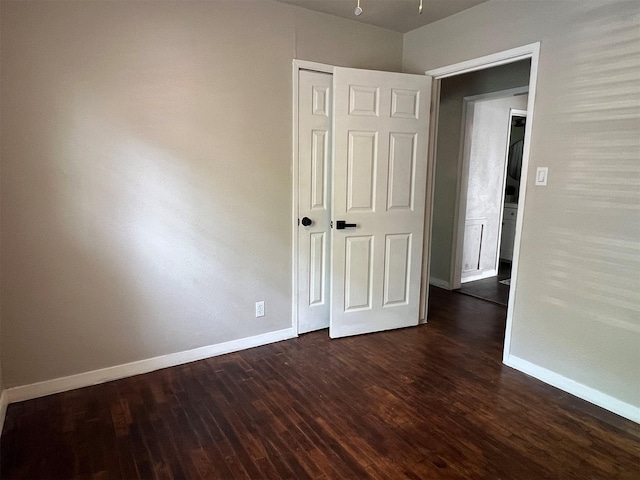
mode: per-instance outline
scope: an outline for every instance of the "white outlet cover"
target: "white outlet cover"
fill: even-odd
[[[548,172],[548,167],[537,167],[535,183],[536,186],[546,186],[547,184]]]
[[[255,309],[256,307],[256,318],[261,317],[263,317],[265,314],[265,302],[263,301],[258,301],[260,302],[256,302]]]

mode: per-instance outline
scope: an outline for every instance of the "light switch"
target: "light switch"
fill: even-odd
[[[547,184],[548,171],[548,167],[537,167],[535,185],[540,186],[546,186]]]

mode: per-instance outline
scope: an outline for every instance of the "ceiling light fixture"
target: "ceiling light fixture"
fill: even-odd
[[[357,17],[358,16],[363,12],[363,10],[360,6],[360,0],[357,0],[357,6],[354,11],[354,13]]]
[[[359,16],[362,14],[363,10],[360,5],[360,0],[357,0],[357,5],[354,11],[355,16]],[[423,10],[423,0],[419,0],[419,10],[418,8],[419,14],[422,14]]]

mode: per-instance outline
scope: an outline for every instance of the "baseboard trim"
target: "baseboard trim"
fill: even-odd
[[[527,361],[509,354],[502,362],[506,365],[520,371],[573,395],[614,413],[637,423],[640,423],[640,408],[622,401],[604,393]]]
[[[0,395],[0,435],[2,434],[8,403],[8,399],[7,397],[6,390],[2,390],[1,394]]]
[[[7,389],[2,393],[6,404],[18,402],[115,380],[204,359],[224,354],[247,349],[297,337],[293,328],[285,329],[222,343],[161,356],[83,373]]]
[[[497,276],[498,274],[497,270],[493,269],[494,270],[487,270],[477,274],[471,275],[466,276],[461,279],[461,283],[466,283],[483,279]]]
[[[449,282],[444,280],[432,277],[430,277],[429,280],[429,284],[434,286],[448,290],[452,290]]]

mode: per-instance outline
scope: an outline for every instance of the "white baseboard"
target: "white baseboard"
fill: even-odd
[[[297,336],[293,328],[288,328],[282,330],[198,348],[97,370],[7,389],[2,393],[6,403],[13,403],[31,399],[106,382],[183,364],[211,357],[255,347],[293,338]]]
[[[463,276],[460,283],[465,283],[484,279],[497,276],[498,274],[497,270],[493,269],[494,270],[486,270],[479,273],[478,274]]]
[[[509,354],[503,361],[504,364],[538,379],[544,382],[591,403],[637,423],[640,423],[640,408],[622,401],[595,389],[582,384],[556,373]]]
[[[8,404],[7,393],[6,395],[6,390],[2,390],[1,394],[0,395],[0,436],[2,433]]]
[[[434,286],[448,290],[452,290],[449,282],[444,280],[432,277],[430,277],[429,280],[429,284]]]

